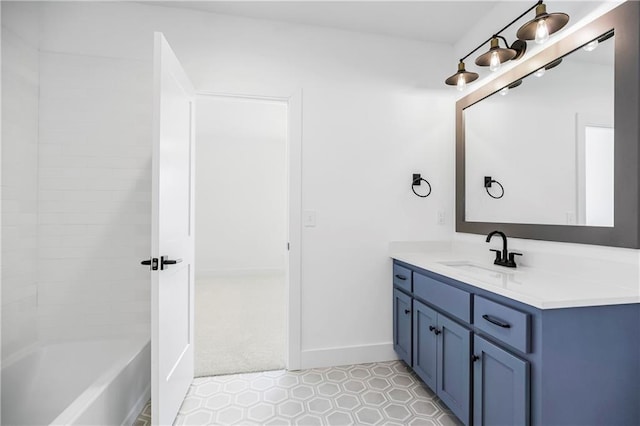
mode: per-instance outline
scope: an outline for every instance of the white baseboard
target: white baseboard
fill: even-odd
[[[321,349],[303,350],[301,354],[301,369],[314,368],[319,368],[346,365],[389,361],[398,359],[397,355],[393,349],[393,345],[390,341],[389,343],[342,347]]]

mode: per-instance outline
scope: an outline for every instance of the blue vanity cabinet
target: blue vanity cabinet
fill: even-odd
[[[474,334],[473,393],[473,411],[474,425],[478,426],[501,425],[524,426],[529,424],[529,363],[481,337]]]
[[[543,426],[554,425],[607,426],[611,425],[640,426],[640,303],[540,309],[529,305],[401,261],[393,263],[404,278],[410,272],[411,279],[398,281],[407,291],[394,284],[394,345],[398,354],[465,424],[486,426],[507,425]]]
[[[445,403],[458,418],[466,424],[470,424],[471,402],[471,330],[452,319],[449,315],[470,318],[470,295],[421,275],[413,273],[413,291],[411,295],[403,292],[397,283],[394,288],[394,347],[399,357],[412,367],[416,373]],[[410,344],[411,355],[406,353],[407,346],[405,338],[409,332],[412,336]],[[466,313],[461,311],[461,305],[454,302],[467,300]],[[408,317],[412,323],[407,325]],[[441,310],[430,307],[426,303]],[[455,314],[449,312],[450,307]]]
[[[437,389],[437,372],[438,336],[433,332],[437,329],[438,323],[438,313],[417,300],[413,300],[413,362],[412,366],[417,375],[434,391]]]
[[[471,331],[452,320],[443,314],[414,299],[413,304],[413,369],[418,375],[445,403],[465,424],[470,424],[470,375]]]
[[[408,365],[412,366],[412,298],[398,289],[394,288],[393,295],[393,342],[394,349],[400,358]]]
[[[470,360],[471,354],[471,331],[453,321],[441,313],[438,318],[438,328],[441,332],[438,336],[438,349],[437,358],[438,372],[436,393],[459,419],[466,425],[470,425],[471,391]]]

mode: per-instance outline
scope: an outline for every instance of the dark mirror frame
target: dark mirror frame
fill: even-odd
[[[584,26],[572,34],[543,50],[497,78],[457,101],[456,106],[456,232],[479,234],[486,234],[497,229],[512,237],[632,248],[640,248],[640,33],[640,2],[628,1]],[[569,53],[612,29],[615,33],[615,69],[614,168],[614,227],[603,227],[481,222],[466,222],[465,217],[465,136],[464,109],[483,99],[511,83],[520,79],[552,61]],[[524,125],[522,131],[533,131]]]

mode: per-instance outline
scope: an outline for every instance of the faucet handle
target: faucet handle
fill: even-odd
[[[510,253],[509,254],[509,263],[512,263],[515,267],[515,256],[522,256],[522,253],[512,252]]]
[[[501,251],[496,249],[491,249],[489,250],[496,253],[495,260],[496,261],[502,261],[503,259],[501,257]]]

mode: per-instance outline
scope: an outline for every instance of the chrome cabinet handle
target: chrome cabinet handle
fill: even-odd
[[[510,328],[511,326],[509,323],[503,322],[492,317],[486,314],[481,316],[483,317],[482,318],[491,323],[500,327],[505,328]]]

